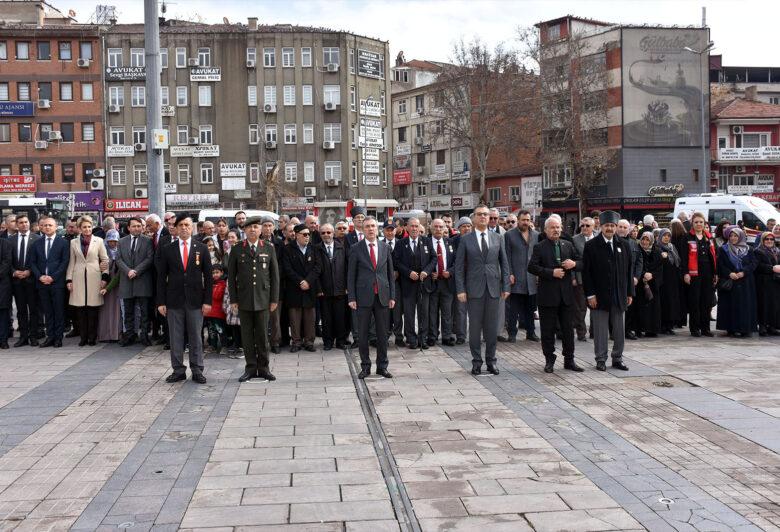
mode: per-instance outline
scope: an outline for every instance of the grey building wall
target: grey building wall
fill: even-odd
[[[700,193],[703,189],[703,179],[709,179],[709,173],[707,168],[703,169],[702,153],[700,148],[623,148],[621,154],[623,177],[620,195],[628,197],[639,196],[647,196],[648,188],[654,185],[663,185],[684,184],[684,193]],[[665,183],[661,181],[660,174],[662,169],[666,169],[667,179]],[[699,169],[699,182],[694,182],[693,169]],[[609,196],[615,195],[611,186]]]

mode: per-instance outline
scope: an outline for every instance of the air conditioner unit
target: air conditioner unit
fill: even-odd
[[[333,102],[326,102],[324,105],[324,109],[327,111],[333,111],[337,109],[337,104]]]
[[[340,179],[336,178],[330,178],[332,179],[328,179],[326,182],[328,186],[339,186],[340,182]]]
[[[277,147],[277,142],[275,141],[266,141],[265,144],[266,149],[276,149]]]
[[[415,140],[415,144],[419,146],[422,146],[424,142],[424,139],[421,137],[416,137]]]
[[[90,61],[91,60],[82,58],[77,60],[77,66],[80,68],[88,68],[90,65]]]
[[[419,116],[423,116],[425,113],[425,109],[423,108],[417,108],[416,111]]]
[[[147,198],[148,196],[148,192],[146,188],[135,188],[134,191],[134,197],[137,198]]]
[[[93,178],[90,182],[90,186],[91,190],[104,190],[105,184],[103,179],[99,179]]]
[[[736,125],[731,127],[731,130],[733,134],[742,134],[743,132],[743,126],[740,126]]]
[[[200,66],[199,63],[199,59],[197,58],[189,58],[188,61],[188,65],[192,67],[195,67]]]
[[[46,99],[39,99],[38,102],[38,108],[45,109],[46,109],[50,108],[50,104],[51,104],[50,100]]]
[[[423,166],[418,166],[417,169],[417,174],[420,175],[424,174],[425,170],[425,167]]]
[[[144,143],[135,143],[134,146],[134,150],[137,152],[145,152],[146,150],[146,144]]]
[[[247,60],[246,63],[246,67],[249,68],[255,68],[256,64],[256,61],[254,60]]]
[[[263,109],[265,113],[276,113],[277,108],[275,104],[265,104]]]
[[[110,113],[119,113],[120,111],[120,106],[115,104],[111,104],[110,106],[109,104],[108,111]]]
[[[735,172],[739,174],[741,174],[745,173],[746,169],[746,167],[744,166],[736,166],[735,168]]]
[[[510,198],[511,201],[514,202],[518,202],[521,200],[521,196],[519,195],[512,195]]]
[[[57,140],[62,140],[62,135],[60,131],[49,131],[48,134],[48,140],[49,142]]]
[[[331,150],[335,149],[335,143],[332,141],[324,141],[323,144],[323,149],[327,150]]]
[[[35,141],[35,149],[39,149],[44,150],[42,149],[47,149],[48,145],[48,142],[44,140],[37,140],[39,141]]]
[[[199,138],[197,137],[189,137],[188,140],[188,144],[191,145],[198,145],[199,143]]]
[[[312,197],[316,196],[316,187],[304,187],[304,196],[308,197]]]
[[[101,178],[105,177],[105,171],[102,169],[94,169],[92,172],[92,176],[95,178]]]
[[[326,66],[327,71],[330,72],[338,72],[339,68],[339,65],[336,63],[328,63]]]

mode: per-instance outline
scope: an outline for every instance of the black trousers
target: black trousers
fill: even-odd
[[[341,343],[345,343],[347,338],[348,331],[347,326],[347,311],[348,309],[346,295],[342,296],[326,296],[319,299],[322,322],[322,337],[325,346],[332,346],[334,342]]]
[[[95,342],[97,338],[98,326],[98,318],[100,306],[91,306],[77,307],[73,307],[77,314],[79,332],[82,341]]]
[[[36,288],[38,294],[41,309],[45,317],[47,338],[57,340],[62,340],[64,332],[64,324],[66,301],[65,297],[66,289],[63,287],[54,287],[50,285],[39,284]]]
[[[387,352],[388,339],[387,327],[389,322],[388,314],[389,308],[381,304],[378,295],[374,295],[373,305],[369,306],[358,306],[357,310],[358,330],[358,342],[362,368],[370,371],[371,365],[371,359],[369,353],[369,334],[372,317],[375,325],[376,333],[376,342],[377,348],[376,367],[377,371],[387,369],[389,362]]]
[[[698,332],[710,331],[710,324],[711,312],[713,305],[713,275],[701,275],[696,277],[692,277],[690,285],[686,285],[687,305],[689,316],[689,328],[691,332],[700,331]]]
[[[134,298],[123,298],[124,310],[124,328],[125,334],[129,337],[135,334],[135,306],[138,305],[139,309],[139,335],[142,339],[147,336],[148,318],[149,298],[145,297],[138,297]]]
[[[524,327],[528,336],[535,333],[534,313],[536,305],[535,300],[535,295],[512,293],[509,298],[509,309],[507,323],[507,331],[510,337],[515,337],[518,331],[518,321],[522,318]]]
[[[556,328],[560,323],[560,332],[562,339],[562,353],[566,361],[573,360],[574,356],[574,332],[573,328],[574,306],[570,305],[561,304],[555,307],[539,306],[542,350],[546,361],[550,362],[556,360],[555,349],[555,344]]]
[[[39,319],[38,303],[34,280],[31,277],[24,280],[12,280],[12,288],[17,310],[17,315],[19,326],[20,338],[24,340],[37,339],[38,335]]]
[[[269,372],[269,337],[268,332],[269,310],[247,311],[239,309],[239,317],[241,325],[241,338],[245,359],[245,371],[250,374]]]

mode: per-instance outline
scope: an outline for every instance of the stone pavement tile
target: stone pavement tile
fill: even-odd
[[[471,453],[439,452],[441,453],[413,454],[396,454],[395,459],[399,468],[416,467],[449,466],[480,465],[484,463],[477,454]]]
[[[442,481],[410,482],[406,481],[404,484],[410,499],[424,499],[465,497],[476,495],[474,491],[469,483],[465,481]]]
[[[273,426],[233,427],[223,427],[218,435],[222,438],[243,438],[245,437],[252,438],[260,436],[290,436],[294,434],[295,430],[295,426],[291,425],[283,425],[279,426]]]
[[[326,434],[315,434],[313,435],[277,436],[266,436],[256,437],[254,443],[254,447],[260,448],[271,447],[296,447],[296,455],[299,447],[306,446],[330,446],[334,445],[334,439],[332,435]]]
[[[611,497],[602,491],[594,488],[586,491],[558,491],[559,496],[573,509],[582,509],[587,510],[605,508],[615,508],[619,506]]]
[[[373,457],[377,454],[372,444],[352,444],[350,445],[334,445],[296,446],[294,452],[296,458],[356,458]]]
[[[203,472],[203,476],[243,475],[246,474],[249,466],[250,461],[235,461],[233,462],[210,462],[206,464]]]
[[[265,525],[255,526],[240,526],[228,529],[229,532],[320,532],[343,532],[343,523],[308,523],[303,525],[299,524]],[[212,532],[217,529],[202,529],[202,532]]]
[[[441,467],[407,467],[399,470],[403,482],[418,481],[433,481],[437,480],[444,481],[448,479]]]
[[[560,530],[561,523],[566,523],[566,529],[571,531],[582,532],[613,530],[639,530],[644,528],[626,512],[622,509],[606,510],[573,510],[560,512],[554,511],[546,511],[538,513],[528,513],[524,515],[536,531]],[[655,526],[650,530],[656,530]]]
[[[291,482],[291,474],[270,474],[266,475],[258,474],[251,474],[247,475],[205,476],[200,478],[196,488],[205,490],[218,489],[239,488],[283,486],[289,486]]]
[[[288,523],[289,505],[277,505],[244,506],[239,509],[233,506],[213,507],[191,507],[187,509],[181,524],[182,528],[195,527],[207,527],[244,526]]]
[[[338,485],[320,485],[314,486],[273,487],[269,488],[245,488],[242,501],[241,506],[250,505],[279,504],[332,502],[341,501],[340,494]]]
[[[192,496],[191,504],[198,507],[221,506],[237,506],[241,504],[244,491],[242,488],[226,488],[222,489],[197,489]]]
[[[345,523],[345,532],[399,532],[400,528],[398,522],[394,520],[387,520],[383,521],[353,521]]]
[[[333,458],[329,458],[291,459],[253,460],[249,463],[248,475],[256,474],[263,475],[281,473],[316,472],[331,471],[336,471],[336,463]]]
[[[420,519],[421,529],[425,532],[438,532],[442,531],[453,532],[472,532],[478,530],[483,530],[493,532],[534,532],[522,515],[504,514],[495,516],[483,517],[475,517]],[[562,525],[567,529],[568,525]]]
[[[31,532],[68,530],[76,520],[76,517],[50,517],[46,518],[29,518],[20,522],[12,530],[22,532]],[[10,530],[11,528],[6,528],[3,522],[0,522],[0,530]]]
[[[456,465],[447,465],[443,466],[443,470],[448,479],[455,480],[488,479],[517,478],[528,478],[538,476],[528,464],[515,463],[510,466],[502,464],[483,464],[479,464],[466,466]]]
[[[503,495],[507,493],[498,481],[490,479],[491,480],[470,480],[469,483],[477,496]]]
[[[355,423],[342,425],[335,424],[323,425],[296,425],[294,431],[296,435],[333,434],[331,435],[342,434],[364,434],[368,433],[368,428],[366,424]]]
[[[292,504],[290,508],[290,523],[302,523],[326,521],[356,521],[393,519],[395,515],[391,503],[387,501],[369,501],[322,503],[312,503]]]
[[[430,447],[433,452],[455,452],[485,450],[501,450],[512,451],[512,447],[507,440],[495,439],[497,440],[478,439],[480,440],[438,441],[430,442]],[[391,446],[395,450],[395,446]]]
[[[373,457],[357,458],[336,458],[337,471],[354,471],[377,470],[380,468],[378,460],[374,455]]]
[[[333,435],[333,444],[337,445],[368,444],[373,445],[373,440],[371,434],[367,433],[360,434],[337,434]]]
[[[555,494],[546,493],[546,494],[505,495],[495,496],[469,497],[462,498],[463,503],[470,515],[488,515],[504,513],[521,513],[545,511],[567,510],[568,506]]]
[[[343,501],[379,500],[390,500],[390,496],[388,491],[387,486],[384,482],[379,482],[370,484],[363,484],[341,485],[341,496]]]
[[[574,492],[579,493],[591,490],[600,492],[591,481],[583,476],[577,477],[568,476],[570,477],[561,476],[559,477],[547,476],[536,478],[500,479],[498,481],[508,494],[543,493],[555,493]]]
[[[384,478],[381,471],[377,468],[376,470],[351,471],[338,471],[318,473],[293,473],[292,478],[292,486],[298,486],[347,485],[351,485],[382,482]]]
[[[210,461],[242,461],[247,460],[256,461],[279,460],[288,460],[293,458],[293,447],[270,447],[268,448],[236,449],[215,449],[211,454]]]
[[[79,498],[77,499],[68,499],[44,500],[39,504],[28,514],[28,518],[41,518],[64,517],[70,517],[77,518],[83,511],[91,500],[88,498]]]
[[[545,449],[531,449],[520,452],[510,451],[511,452],[499,451],[475,451],[484,464],[512,464],[519,463],[524,464],[531,462],[565,460],[558,452],[551,448]]]
[[[415,514],[418,519],[428,518],[451,517],[466,517],[468,513],[461,500],[457,498],[449,499],[421,499],[413,500],[412,504]]]

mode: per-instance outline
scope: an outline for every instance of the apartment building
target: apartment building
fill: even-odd
[[[247,24],[203,24],[174,20],[160,22],[163,127],[168,130],[170,146],[164,156],[167,206],[173,210],[219,206],[227,208],[252,208],[263,204],[267,173],[277,164],[283,197],[278,209],[289,214],[318,213],[325,221],[343,217],[351,204],[361,204],[383,219],[397,206],[388,189],[389,143],[386,133],[391,124],[387,112],[389,88],[388,42],[338,31],[288,25],[257,25],[257,18],[249,18]],[[106,28],[105,47],[107,188],[110,199],[141,199],[147,196],[146,149],[150,149],[145,114],[145,66],[143,24],[119,24]]]

